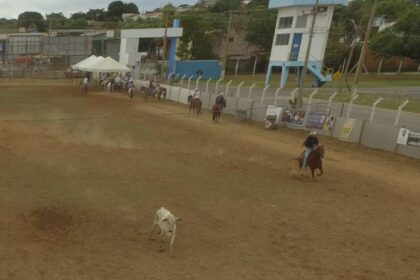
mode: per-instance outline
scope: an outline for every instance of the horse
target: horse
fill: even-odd
[[[80,85],[81,95],[87,94],[88,86],[88,85],[82,82],[80,82],[79,87]]]
[[[192,112],[192,116],[198,117],[201,112],[202,103],[200,99],[198,98],[193,98],[190,94],[188,97],[189,108],[190,110],[190,116]]]
[[[134,98],[133,97],[134,91],[134,87],[129,87],[131,88],[127,88],[127,94],[130,99]]]
[[[315,170],[319,168],[320,172],[317,176],[321,176],[323,173],[322,159],[323,159],[325,151],[324,146],[320,145],[317,149],[311,152],[308,158],[307,164],[311,170],[312,178],[316,177],[315,176]],[[303,154],[298,158],[299,168],[302,168],[303,164]]]
[[[226,107],[226,101],[224,100],[221,102],[216,102],[212,108],[213,114],[213,115],[212,119],[214,123],[217,123],[219,121],[224,107]]]
[[[147,102],[149,101],[149,96],[154,97],[154,95],[152,93],[152,88],[143,86],[140,87],[140,92],[144,94],[144,101]]]

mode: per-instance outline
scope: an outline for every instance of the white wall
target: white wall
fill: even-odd
[[[312,6],[299,6],[297,7],[288,7],[279,9],[276,25],[275,34],[273,41],[270,59],[272,61],[289,61],[292,45],[294,33],[303,33],[299,54],[298,61],[304,61],[309,37],[309,33],[312,21],[312,16],[308,15],[306,24],[306,28],[296,28],[297,15],[298,16],[311,13]],[[310,56],[310,60],[315,60],[322,61],[324,57],[330,27],[334,10],[334,6],[330,5],[325,14],[318,14],[316,20]],[[287,29],[279,29],[278,26],[280,17],[288,17],[290,16],[294,16],[292,27]],[[277,34],[290,34],[289,43],[287,46],[276,46],[276,40]]]

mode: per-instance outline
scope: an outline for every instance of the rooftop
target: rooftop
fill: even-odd
[[[294,6],[311,6],[315,5],[316,0],[269,0],[269,4],[268,8],[280,8]],[[318,5],[334,5],[345,4],[349,1],[347,0],[320,0]]]

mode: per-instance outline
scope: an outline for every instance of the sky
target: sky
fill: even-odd
[[[100,9],[104,7],[105,11],[109,3],[114,0],[0,0],[0,18],[9,18],[7,19],[17,18],[19,14],[25,11],[37,11],[44,15],[53,12],[62,12],[66,17],[77,12],[86,12],[90,9]],[[182,4],[193,4],[197,2],[197,0],[145,0],[141,1],[137,0],[121,0],[124,2],[133,2],[138,6],[140,11],[146,11],[161,7],[170,2],[176,6]]]

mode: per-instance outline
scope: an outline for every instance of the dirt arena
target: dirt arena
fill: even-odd
[[[92,92],[81,98],[77,89],[68,81],[45,81],[15,80],[9,83],[0,81],[0,279],[15,280],[62,279],[82,280],[125,279],[208,279],[213,280],[254,279],[392,279],[420,279],[420,161],[341,142],[328,138],[320,138],[326,147],[325,175],[314,181],[293,176],[294,157],[301,151],[300,144],[305,136],[304,132],[282,129],[267,131],[258,123],[235,123],[232,118],[223,115],[220,124],[213,125],[207,112],[197,119],[187,116],[187,107],[170,102],[145,104],[138,97],[131,101],[121,96],[111,96],[101,92]],[[168,250],[162,253],[157,252],[159,243],[148,240],[154,212],[162,205],[183,219],[179,224],[174,248],[175,258],[170,258]]]

